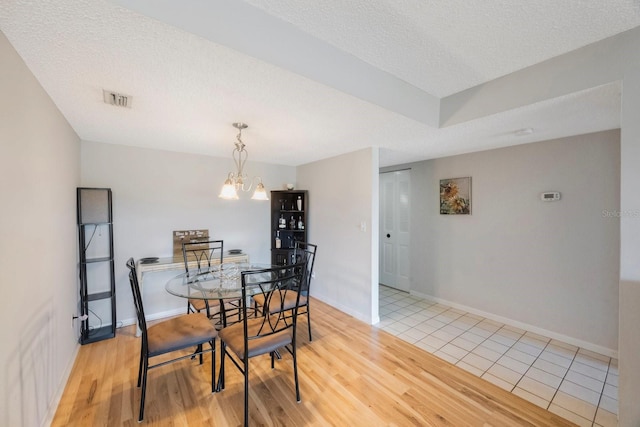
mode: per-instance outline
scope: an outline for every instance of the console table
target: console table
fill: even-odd
[[[141,296],[143,293],[143,279],[145,274],[149,273],[176,270],[174,271],[185,271],[184,261],[183,257],[167,257],[165,258],[159,258],[157,261],[149,263],[138,260],[136,262],[136,270],[137,278],[140,288]],[[249,256],[246,254],[225,254],[223,257],[223,263],[249,263]],[[197,269],[197,262],[196,260],[188,262],[189,268]],[[141,336],[141,331],[136,321],[136,336]],[[214,259],[211,264],[218,264]]]

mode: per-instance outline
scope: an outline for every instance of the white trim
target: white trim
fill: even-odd
[[[469,313],[481,316],[491,320],[541,335],[550,338],[557,340],[600,354],[618,359],[618,351],[601,346],[572,337],[561,334],[535,326],[497,315],[479,310],[460,304],[419,292],[411,291],[410,294],[418,297],[427,299],[435,302],[444,304],[456,309],[463,310]]]
[[[365,314],[353,310],[348,307],[341,304],[336,301],[324,298],[317,295],[313,295],[313,298],[318,300],[339,310],[355,318],[368,324],[372,325],[379,322],[379,316],[372,320],[371,316],[366,316]]]

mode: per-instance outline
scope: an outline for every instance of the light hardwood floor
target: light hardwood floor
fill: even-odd
[[[272,371],[268,355],[252,359],[250,367],[250,425],[326,426],[569,426],[573,424],[463,370],[385,332],[372,327],[316,300],[311,300],[311,311],[314,341],[309,342],[304,317],[300,317],[298,358],[302,402],[296,404],[291,357],[285,350]],[[129,426],[137,425],[140,391],[136,386],[140,342],[132,326],[118,329],[116,338],[82,346],[55,416],[52,426]],[[187,360],[151,370],[149,374],[144,425],[235,426],[243,424],[243,377],[230,362],[227,366],[226,389],[220,393],[210,393],[210,363],[207,355],[203,365]]]

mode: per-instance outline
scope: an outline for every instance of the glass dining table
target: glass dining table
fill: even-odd
[[[185,272],[172,278],[166,283],[165,288],[169,293],[175,296],[191,299],[219,300],[221,309],[223,327],[227,325],[225,313],[225,301],[238,300],[242,299],[242,285],[241,272],[246,271],[253,271],[272,268],[272,264],[240,263],[224,263],[219,265],[214,265],[205,270]],[[248,300],[251,296],[269,291],[261,281],[270,279],[269,273],[265,273],[265,277],[258,275],[248,275],[249,280],[256,282],[256,286],[251,286],[251,282],[247,283],[246,294]],[[249,307],[251,301],[244,301],[245,304]]]

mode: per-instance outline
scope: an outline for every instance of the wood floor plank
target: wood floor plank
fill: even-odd
[[[252,359],[250,369],[250,425],[282,426],[338,426],[569,426],[573,424],[392,335],[357,320],[319,301],[311,300],[314,341],[308,342],[305,319],[300,321],[298,362],[302,402],[296,403],[291,356],[285,350],[273,370],[268,356]],[[140,344],[133,327],[119,328],[115,338],[82,346],[79,352],[53,422],[52,426],[136,426],[141,392],[136,386]],[[220,393],[211,393],[211,355],[206,355],[204,363],[188,359],[149,371],[144,424],[152,426],[239,426],[243,420],[243,377],[231,363],[227,363],[226,388]]]

